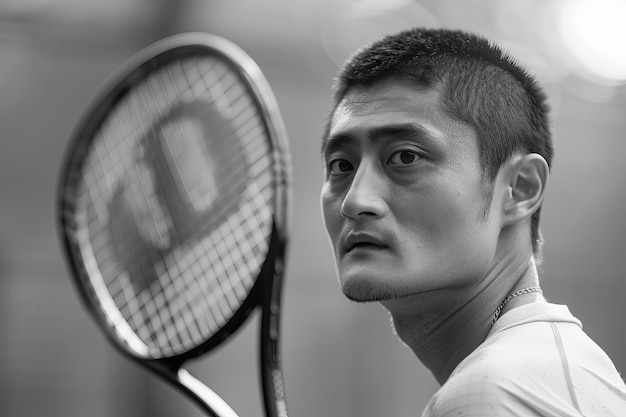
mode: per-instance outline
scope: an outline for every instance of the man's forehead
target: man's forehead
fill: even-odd
[[[390,103],[397,102],[413,102],[423,97],[427,97],[433,105],[439,105],[439,101],[440,93],[438,89],[412,84],[408,81],[393,79],[389,79],[369,85],[360,85],[354,86],[348,90],[338,105],[367,105],[373,101],[377,101]]]
[[[409,123],[415,121],[420,121],[425,124],[430,124],[428,120],[435,120],[440,112],[439,93],[435,90],[421,87],[411,86],[396,81],[380,82],[372,86],[359,86],[351,88],[337,106],[331,117],[329,127],[329,136],[335,132],[356,127],[365,128],[382,124],[390,124]]]
[[[471,126],[453,117],[446,111],[441,103],[442,94],[437,89],[412,85],[391,80],[370,86],[360,86],[350,89],[335,109],[329,122],[327,133],[322,142],[322,152],[326,150],[327,141],[339,138],[365,136],[371,137],[384,132],[390,132],[404,125],[404,131],[420,132],[421,137],[430,138],[449,149],[464,152],[463,149],[477,147],[475,132]]]

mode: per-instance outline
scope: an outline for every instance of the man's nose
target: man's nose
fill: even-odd
[[[384,181],[384,177],[380,168],[373,163],[367,162],[362,162],[357,168],[353,179],[341,205],[341,214],[346,217],[355,219],[362,216],[381,217],[387,212],[388,208],[385,198],[388,188],[388,184]]]

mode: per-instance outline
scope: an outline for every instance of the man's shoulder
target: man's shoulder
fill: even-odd
[[[505,335],[499,335],[488,340],[460,363],[446,382],[430,401],[424,416],[449,416],[461,411],[470,416],[532,415],[537,397],[542,395],[541,391],[547,389],[553,390],[562,384],[553,385],[550,380],[559,373],[560,362],[551,346],[555,341],[542,325],[529,324],[523,331],[508,329]],[[566,392],[552,392],[549,397],[562,397]]]
[[[423,415],[427,417],[456,415],[460,412],[465,416],[517,416],[536,415],[581,416],[577,405],[579,401],[588,410],[623,410],[626,391],[617,371],[605,363],[604,357],[575,323],[534,322],[509,328],[491,336],[459,364],[446,382],[430,401]],[[576,390],[577,401],[572,400],[572,390]],[[601,415],[620,415],[607,411]],[[612,380],[612,388],[605,387]],[[570,383],[573,376],[577,384]]]
[[[567,392],[561,392],[561,384],[550,384],[550,375],[554,375],[553,370],[547,369],[541,365],[532,361],[532,355],[524,355],[513,360],[512,356],[496,354],[496,357],[489,356],[489,349],[464,364],[463,368],[457,369],[431,399],[423,415],[424,417],[453,416],[459,415],[480,417],[499,416],[558,415],[572,415],[570,414],[544,414],[539,412],[545,408],[551,411],[570,408],[568,404],[553,405],[548,403],[567,398]]]

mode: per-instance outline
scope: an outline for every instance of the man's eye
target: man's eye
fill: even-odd
[[[339,175],[344,174],[353,170],[353,166],[350,162],[345,159],[334,159],[329,164],[329,171],[331,175]]]
[[[420,155],[416,152],[408,150],[402,150],[392,154],[389,159],[388,164],[393,165],[406,165],[411,164],[415,162],[420,159]]]

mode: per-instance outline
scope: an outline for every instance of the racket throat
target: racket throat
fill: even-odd
[[[154,370],[168,382],[185,395],[192,400],[211,417],[239,417],[237,413],[216,393],[186,370],[180,367],[181,364],[174,362],[153,362],[155,363],[145,364]]]
[[[176,374],[177,381],[182,390],[183,390],[195,400],[199,405],[205,409],[215,417],[238,417],[235,411],[213,391],[184,369],[179,369]]]

